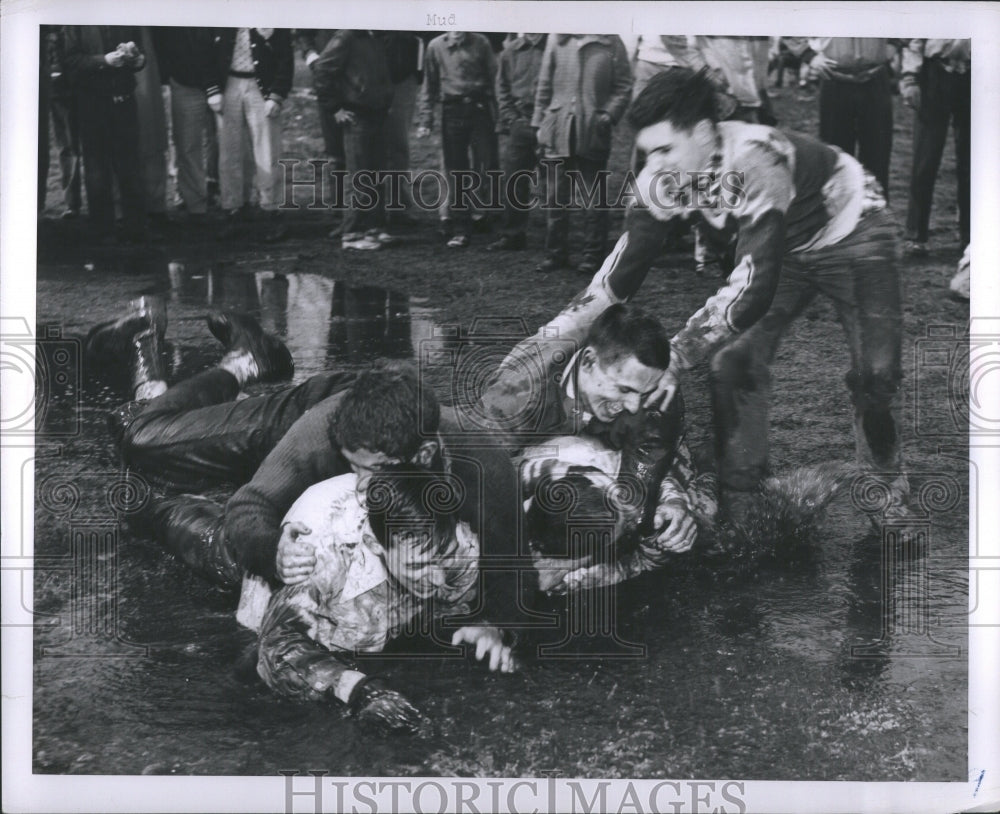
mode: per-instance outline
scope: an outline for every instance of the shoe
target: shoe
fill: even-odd
[[[265,332],[253,317],[230,310],[212,310],[206,317],[209,330],[224,345],[226,353],[219,366],[230,371],[244,386],[257,381],[263,382],[278,381],[291,378],[294,372],[294,366],[291,355],[284,343],[276,337]]]
[[[132,392],[136,401],[147,401],[167,391],[165,366],[162,350],[162,338],[155,329],[150,328],[136,334],[132,339],[133,348],[131,378]]]
[[[473,215],[471,221],[471,231],[476,234],[489,234],[492,230],[492,222],[487,216],[478,216]]]
[[[374,251],[382,249],[382,245],[377,239],[364,235],[351,234],[341,237],[341,248],[345,250],[360,251]]]
[[[469,246],[469,240],[468,236],[459,234],[451,238],[446,244],[448,248],[464,248]]]
[[[79,209],[68,209],[61,214],[61,219],[68,220],[75,219],[79,217]]]
[[[572,268],[568,258],[564,256],[548,256],[535,267],[535,271],[539,273],[545,273]]]
[[[503,235],[497,240],[486,247],[486,251],[499,251],[522,250],[526,248],[527,243],[526,236],[522,233],[508,234]]]
[[[970,273],[971,269],[970,258],[970,248],[967,247],[959,263],[957,271],[949,283],[949,295],[951,299],[962,302],[969,302],[971,293],[970,288]]]
[[[397,241],[397,238],[391,234],[385,231],[377,229],[371,229],[366,232],[365,237],[376,241],[383,246],[391,245]]]
[[[928,246],[926,242],[911,240],[906,240],[903,249],[904,256],[911,257],[924,257],[928,256],[929,252]]]
[[[112,363],[129,359],[131,355],[131,342],[134,336],[144,330],[153,330],[162,343],[167,325],[167,317],[166,304],[160,297],[149,295],[140,297],[129,302],[125,313],[117,319],[104,322],[91,329],[84,343],[84,357],[91,363]]]
[[[592,256],[585,256],[582,261],[578,264],[577,269],[578,272],[583,275],[592,276],[601,268],[602,260]]]

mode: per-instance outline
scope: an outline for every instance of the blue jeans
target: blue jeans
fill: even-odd
[[[498,151],[492,107],[488,101],[445,100],[442,105],[442,144],[444,165],[449,184],[449,199],[441,208],[442,216],[450,217],[454,221],[456,234],[464,234],[468,231],[472,213],[468,200],[463,207],[454,208],[450,205],[455,198],[456,194],[453,172],[457,170],[474,170],[479,176],[477,188],[473,190],[484,202],[488,200],[484,172],[496,168]]]

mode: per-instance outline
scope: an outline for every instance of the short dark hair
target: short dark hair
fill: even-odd
[[[628,122],[638,130],[665,120],[678,129],[691,130],[702,120],[719,121],[718,94],[717,88],[708,77],[707,68],[696,72],[689,68],[673,67],[659,73],[653,77],[633,101],[627,113]]]
[[[437,431],[440,415],[439,402],[431,387],[420,382],[415,369],[411,366],[396,365],[361,372],[344,395],[333,420],[331,429],[337,448],[353,451],[361,449],[382,453],[389,457],[409,460],[415,455],[428,434]]]
[[[413,464],[406,463],[389,466],[372,474],[367,486],[366,497],[369,524],[375,537],[386,550],[394,548],[394,532],[423,530],[430,531],[429,539],[421,551],[443,554],[454,544],[457,521],[454,508],[456,502],[450,499],[455,488],[449,476],[441,472],[430,472]]]
[[[607,489],[602,488],[587,477],[587,472],[599,472],[592,467],[571,467],[567,475],[557,478],[543,479],[538,485],[531,503],[525,514],[525,534],[531,549],[546,557],[576,559],[590,556],[593,561],[607,561],[615,546],[614,534],[607,535],[608,527],[616,522],[617,514],[610,501]]]
[[[670,340],[661,323],[637,306],[618,302],[604,310],[592,324],[583,345],[592,347],[602,364],[611,364],[623,358],[634,355],[644,366],[664,370],[668,368],[670,359]]]

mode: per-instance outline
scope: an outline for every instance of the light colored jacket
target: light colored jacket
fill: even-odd
[[[621,119],[629,102],[632,83],[632,74],[624,45],[619,36],[551,34],[542,60],[531,125],[538,127],[538,141],[549,157],[578,156],[595,160],[605,160],[610,152],[613,127]]]

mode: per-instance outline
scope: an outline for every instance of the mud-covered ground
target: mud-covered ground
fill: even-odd
[[[233,618],[234,598],[207,586],[145,539],[134,539],[115,525],[122,504],[117,465],[103,413],[125,395],[116,387],[64,377],[53,353],[35,469],[35,555],[34,767],[36,772],[102,774],[271,774],[282,769],[326,769],[334,775],[536,776],[547,771],[582,777],[749,777],[766,779],[965,780],[966,771],[968,474],[961,352],[969,307],[947,299],[947,282],[958,259],[953,152],[949,141],[937,188],[929,258],[903,261],[906,331],[904,343],[906,455],[914,491],[925,510],[920,551],[884,550],[847,490],[836,499],[820,534],[796,560],[742,573],[712,573],[689,559],[619,590],[616,602],[617,642],[589,639],[533,659],[515,676],[493,676],[468,661],[431,652],[386,663],[387,674],[433,717],[437,731],[425,740],[382,740],[360,730],[339,709],[284,701],[236,678],[232,667],[248,640]],[[500,351],[553,315],[587,280],[574,272],[535,273],[544,234],[541,213],[532,216],[528,250],[496,255],[484,251],[490,235],[475,235],[470,249],[448,250],[437,235],[435,213],[417,213],[391,249],[363,255],[343,253],[327,234],[338,222],[334,211],[287,212],[288,238],[269,244],[259,224],[248,224],[238,239],[219,241],[219,224],[165,226],[162,240],[143,248],[98,248],[87,240],[85,223],[58,220],[54,152],[49,202],[39,226],[38,321],[72,340],[142,291],[162,293],[168,301],[175,377],[212,365],[219,353],[202,320],[207,304],[246,308],[285,337],[297,360],[296,381],[330,366],[360,367],[380,355],[420,358],[422,341],[473,328],[494,333]],[[849,356],[831,305],[818,300],[794,326],[773,364],[772,467],[778,473],[825,461],[853,460],[852,412],[844,380]],[[689,248],[666,256],[645,283],[641,298],[673,330],[709,296],[719,281],[695,276]],[[301,84],[285,110],[285,157],[312,158],[323,152],[313,100]],[[910,164],[912,114],[897,101],[891,200],[902,221]],[[783,126],[815,133],[816,93],[787,88],[773,91]],[[710,422],[703,370],[685,384],[691,441],[703,451],[709,447]],[[439,167],[439,141],[411,141],[415,168]],[[611,167],[626,166],[630,133],[619,127]],[[443,399],[449,398],[450,370],[426,366]]]

